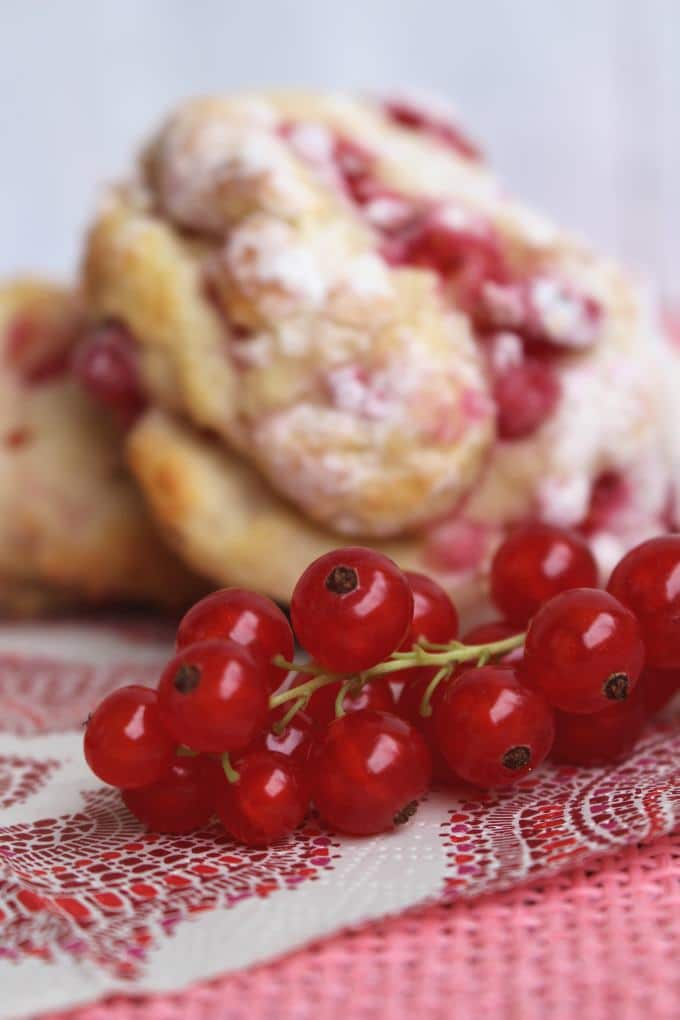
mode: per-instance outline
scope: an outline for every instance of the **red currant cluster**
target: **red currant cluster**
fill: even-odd
[[[290,606],[295,634],[312,661],[294,665],[294,634],[283,612],[267,598],[238,588],[218,591],[196,604],[179,623],[176,654],[163,672],[157,691],[131,685],[109,695],[88,719],[84,751],[90,767],[102,781],[121,788],[124,803],[149,829],[180,834],[208,823],[215,812],[233,838],[256,847],[286,836],[301,823],[312,802],[331,828],[354,835],[377,833],[409,819],[434,778],[489,787],[510,784],[538,766],[551,751],[558,760],[587,765],[615,760],[630,751],[646,719],[680,689],[680,536],[665,536],[646,542],[628,554],[614,571],[607,591],[596,588],[597,569],[586,543],[576,534],[544,524],[517,529],[497,551],[491,570],[491,595],[504,619],[478,626],[458,641],[458,613],[445,591],[425,575],[402,572],[390,559],[366,548],[352,547],[327,553],[309,566],[296,585]]]

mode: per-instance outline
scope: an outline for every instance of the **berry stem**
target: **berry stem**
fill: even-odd
[[[341,684],[336,697],[334,709],[336,718],[340,718],[345,715],[344,704],[345,697],[353,687],[356,687],[356,678],[351,677]]]
[[[273,733],[278,736],[282,734],[291,720],[297,713],[305,708],[309,699],[309,695],[305,695],[296,699],[286,713],[278,721],[273,724],[272,729]]]
[[[221,757],[221,764],[227,779],[230,783],[236,783],[240,777],[239,773],[234,769],[231,763],[230,757],[228,752],[224,752]]]
[[[454,665],[461,662],[476,662],[483,664],[492,658],[506,654],[525,643],[525,632],[501,640],[479,645],[466,645],[454,640],[448,645],[434,646],[426,642],[414,645],[410,652],[394,652],[387,661],[378,664],[360,673],[360,684],[377,677],[420,666],[439,666],[439,670],[426,691],[421,708],[422,714],[429,715],[429,700],[437,685],[451,670]],[[321,668],[311,663],[296,664],[279,655],[272,660],[274,665],[282,669],[310,675],[310,679],[304,683],[272,696],[269,701],[270,711],[293,699],[295,703],[278,724],[282,730],[299,709],[303,708],[316,690],[329,684],[344,681],[336,699],[336,715],[341,716],[344,698],[351,686],[357,682],[357,676],[348,678],[340,674],[324,674]],[[435,646],[437,651],[427,650]]]
[[[293,699],[306,703],[315,691],[324,686],[340,681],[343,677],[339,675],[328,675],[315,672],[311,679],[298,686],[271,696],[269,700],[270,711]],[[301,669],[300,671],[308,672],[310,671]],[[296,665],[288,668],[297,668]]]
[[[431,699],[435,691],[439,684],[450,676],[452,671],[452,666],[448,665],[440,668],[428,685],[420,705],[420,715],[424,717],[428,717],[432,715]]]
[[[183,745],[179,745],[176,750],[176,755],[180,757],[197,757],[199,754],[199,752],[195,751],[190,748]]]

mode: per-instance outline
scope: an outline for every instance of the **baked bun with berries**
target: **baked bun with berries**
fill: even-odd
[[[124,466],[117,430],[67,374],[72,351],[84,323],[79,302],[71,293],[35,280],[18,280],[0,286],[0,347],[3,359],[0,380],[0,614],[27,615],[74,606],[131,602],[170,607],[183,606],[202,588],[168,550],[157,535],[145,506]]]
[[[494,549],[507,526],[536,517],[588,533],[605,566],[628,546],[663,526],[668,507],[670,473],[660,446],[662,408],[658,399],[657,330],[643,295],[621,270],[508,196],[443,110],[400,99],[384,102],[288,93],[193,100],[173,113],[143,152],[136,178],[111,192],[89,235],[82,276],[93,317],[92,352],[105,337],[133,367],[139,397],[153,409],[128,435],[132,467],[157,517],[188,562],[222,583],[237,580],[286,598],[290,581],[318,546],[345,544],[348,536],[402,551],[408,566],[425,566],[453,591],[479,591]],[[280,549],[244,528],[239,556],[232,555],[233,501],[244,476],[258,490],[257,503],[286,521]],[[203,502],[211,509],[195,533],[191,509]],[[156,463],[166,455],[177,462],[165,477]],[[100,378],[95,387],[111,405],[117,401]],[[300,560],[290,564],[299,543],[306,548]],[[167,501],[159,492],[169,476]]]

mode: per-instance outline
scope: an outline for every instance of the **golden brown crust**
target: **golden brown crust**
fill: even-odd
[[[127,445],[129,464],[146,497],[158,525],[177,553],[199,573],[212,577],[217,584],[247,586],[286,603],[299,576],[313,559],[347,542],[342,537],[319,527],[279,497],[252,467],[235,455],[226,455],[218,444],[202,437],[175,418],[157,409],[144,415],[129,434]],[[422,539],[375,541],[369,543],[397,561],[404,569],[425,570],[450,588],[463,610],[475,607],[481,600],[485,582],[477,573],[465,579],[457,576],[454,584],[428,562],[426,544]]]
[[[58,367],[44,379],[30,380],[38,348],[44,365],[59,351],[68,355],[82,316],[74,295],[38,281],[21,280],[0,287],[0,330],[5,358],[0,379],[0,470],[4,482],[0,488],[0,606],[5,614],[23,615],[82,604],[95,605],[128,602],[148,603],[172,609],[184,605],[202,587],[164,547],[122,462],[120,437],[79,389]]]

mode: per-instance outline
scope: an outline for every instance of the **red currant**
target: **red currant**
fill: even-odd
[[[291,614],[294,630],[301,644],[323,668],[333,673],[353,673],[367,669],[386,658],[400,646],[410,625],[413,612],[413,597],[407,579],[392,560],[370,549],[359,547],[349,547],[332,551],[318,558],[303,573],[294,590],[291,602]]]
[[[581,588],[559,594],[544,604],[532,620],[527,635],[523,665],[523,677],[531,686],[541,689],[551,704],[563,711],[575,713],[590,713],[606,708],[613,701],[622,701],[631,695],[640,675],[644,659],[644,650],[637,621],[631,612],[609,593],[597,589]]]
[[[459,624],[457,611],[447,592],[436,582],[424,574],[415,572],[406,572],[405,574],[413,595],[413,613],[410,629],[401,646],[401,650],[408,650],[422,638],[435,643],[448,643],[456,638]]]
[[[123,791],[122,798],[129,810],[151,831],[178,834],[186,833],[202,827],[207,824],[213,815],[216,783],[224,777],[221,767],[215,760],[202,757],[177,757],[167,774],[149,786]]]
[[[577,587],[594,587],[597,583],[597,566],[589,547],[583,538],[571,531],[548,524],[532,523],[517,528],[509,535],[496,552],[491,568],[491,598],[512,624],[524,626],[544,602],[558,593]]]
[[[177,741],[197,751],[208,752],[230,752],[244,749],[266,725],[268,712],[268,698],[267,679],[260,665],[243,646],[231,641],[204,641],[184,648],[170,662],[162,674],[159,687],[159,704],[164,725]]]
[[[644,704],[641,697],[634,696],[623,702],[614,703],[609,707],[597,712],[585,715],[555,712],[555,739],[552,755],[556,761],[583,766],[597,766],[625,758],[633,748],[643,729],[645,718]]]
[[[269,679],[269,686],[272,691],[279,687],[285,679],[287,671],[271,664],[272,658],[278,654],[290,661],[294,654],[294,641],[292,631],[284,614],[273,601],[256,593],[236,588],[230,588],[217,591],[203,598],[188,611],[179,624],[176,645],[178,651],[191,644],[201,641],[216,639],[230,640],[247,648],[252,655],[264,661]]]
[[[447,118],[420,107],[420,105],[408,99],[387,100],[384,105],[385,113],[398,124],[434,136],[465,158],[472,160],[482,160],[482,154],[476,145],[464,135],[462,131]]]
[[[491,666],[468,669],[450,685],[436,706],[434,714],[437,737],[441,751],[450,768],[463,780],[482,788],[509,785],[540,765],[550,751],[554,734],[553,713],[542,694],[523,686],[513,670]]]
[[[365,710],[343,716],[330,724],[314,749],[311,761],[312,797],[321,815],[329,825],[340,832],[358,835],[367,835],[387,830],[404,821],[415,811],[417,800],[427,791],[431,776],[431,757],[422,736],[404,720],[388,713]]]
[[[507,440],[519,440],[532,435],[553,413],[561,397],[561,387],[559,379],[552,366],[541,359],[526,357],[522,363],[510,366],[496,378],[493,387],[493,395],[497,410],[497,423],[499,438]]]
[[[310,715],[306,712],[298,711],[288,723],[281,733],[274,732],[272,728],[273,724],[280,720],[288,709],[289,704],[284,705],[270,713],[269,719],[270,727],[264,734],[260,735],[248,749],[247,753],[257,750],[266,750],[280,754],[290,758],[297,766],[303,768],[308,760],[314,739],[317,733],[317,727]]]
[[[456,778],[442,754],[439,747],[435,729],[435,710],[447,688],[449,682],[443,681],[438,684],[430,700],[433,713],[429,716],[423,716],[420,711],[421,705],[428,686],[437,672],[437,667],[418,667],[403,672],[408,675],[397,702],[396,711],[418,731],[425,741],[431,754],[433,779],[441,783],[455,782]]]
[[[680,670],[661,670],[647,667],[643,671],[639,682],[646,711],[648,715],[654,715],[661,711],[673,698],[680,689]]]
[[[301,774],[289,757],[264,750],[250,752],[234,764],[239,780],[230,783],[225,779],[218,792],[217,811],[224,828],[234,839],[248,846],[265,846],[290,834],[303,821],[309,805],[308,791]]]
[[[96,327],[77,349],[74,359],[73,372],[85,389],[99,402],[105,405],[114,412],[123,426],[129,426],[144,408],[146,400],[138,374],[134,339],[124,325],[114,322],[109,322]]]
[[[680,667],[680,535],[665,535],[646,541],[629,552],[614,569],[607,590],[630,609],[638,619],[645,647],[647,665],[654,668],[669,669]]]
[[[133,685],[118,689],[104,699],[88,720],[84,738],[84,753],[89,767],[104,783],[121,788],[129,788],[146,786],[162,778],[169,770],[175,758],[176,742],[161,722],[158,694],[154,691],[140,686]]]
[[[343,701],[343,709],[345,713],[368,709],[390,712],[394,711],[395,701],[391,688],[386,679],[377,678],[364,684],[360,691],[347,693]],[[335,706],[340,686],[339,682],[321,687],[313,693],[305,709],[317,727],[325,726],[336,717]],[[293,682],[293,686],[298,686],[310,680],[309,675],[299,674]]]
[[[516,628],[511,624],[503,620],[494,620],[479,624],[468,630],[461,639],[464,644],[471,645],[479,645],[501,641],[513,636],[516,632]]]
[[[474,626],[461,639],[464,644],[471,645],[489,644],[504,640],[516,634],[517,628],[505,621],[497,620]],[[520,646],[505,654],[495,662],[495,665],[517,667],[523,658],[524,648]],[[468,664],[463,664],[459,671],[468,668]]]

